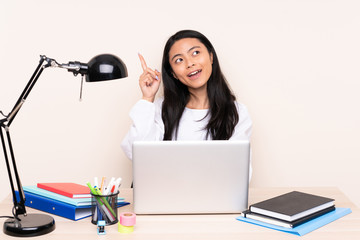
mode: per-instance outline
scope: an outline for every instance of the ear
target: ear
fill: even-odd
[[[213,53],[210,53],[210,59],[212,65],[213,63]]]

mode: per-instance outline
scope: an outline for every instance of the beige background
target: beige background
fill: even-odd
[[[131,123],[127,113],[140,97],[137,80],[142,70],[136,53],[141,52],[151,67],[161,69],[161,59],[164,43],[170,35],[181,29],[196,29],[207,35],[216,48],[224,72],[240,102],[247,105],[253,120],[253,175],[251,186],[337,186],[359,206],[360,158],[359,148],[360,116],[358,104],[360,100],[360,2],[345,0],[287,0],[220,1],[202,0],[163,1],[85,0],[80,1],[14,0],[0,3],[0,65],[1,69],[0,86],[0,109],[6,113],[10,111],[38,63],[40,54],[44,54],[62,63],[73,61],[87,62],[94,56],[101,53],[112,53],[120,57],[127,64],[129,77],[120,81],[89,84],[84,85],[83,101],[79,102],[80,77],[75,77],[61,69],[46,69],[10,128],[23,186],[48,181],[69,181],[83,183],[92,180],[94,176],[123,177],[123,187],[129,187],[131,182],[131,163],[123,154],[120,144]],[[10,191],[4,160],[1,152],[0,163],[0,198],[7,196]]]

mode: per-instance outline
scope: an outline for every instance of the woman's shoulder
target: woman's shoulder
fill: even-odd
[[[238,110],[245,109],[247,109],[246,105],[237,101],[234,101],[235,105],[236,106]]]
[[[164,102],[164,97],[162,96],[158,97],[154,100],[154,103],[156,108],[161,108],[162,106],[163,100]]]
[[[163,99],[164,98],[160,97],[158,98],[157,98],[152,102],[142,99],[141,99],[134,105],[137,106],[148,107],[152,105],[156,107],[154,108],[161,107],[163,100]]]
[[[239,114],[240,115],[249,115],[248,110],[248,109],[245,104],[241,103],[237,101],[234,101],[236,107]]]
[[[157,97],[154,101],[154,103],[162,103],[164,101],[164,97],[162,96]]]

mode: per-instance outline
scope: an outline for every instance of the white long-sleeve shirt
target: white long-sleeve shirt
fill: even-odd
[[[123,141],[121,145],[126,155],[130,159],[132,159],[132,145],[134,141],[162,141],[164,134],[164,125],[161,116],[161,108],[163,99],[157,99],[154,103],[144,100],[139,100],[130,111],[130,117],[133,123],[129,131]],[[179,141],[194,140],[206,140],[206,130],[205,128],[208,122],[210,115],[206,116],[208,109],[193,109],[185,108],[179,123],[177,139]],[[232,136],[229,140],[250,139],[251,134],[252,122],[246,107],[242,104],[235,102],[238,111],[239,121],[235,127],[235,130]]]

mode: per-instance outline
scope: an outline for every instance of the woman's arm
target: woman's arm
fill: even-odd
[[[229,140],[240,140],[245,138],[249,140],[250,141],[252,130],[252,121],[250,117],[249,113],[245,105],[238,103],[236,103],[236,105],[238,112],[239,117],[239,121],[235,127],[234,132],[232,136]]]
[[[164,133],[164,126],[161,117],[161,111],[162,99],[156,100],[154,103],[141,99],[133,107],[130,112],[130,117],[133,123],[132,124],[129,131],[125,137],[121,145],[127,157],[131,160],[132,158],[132,145],[134,141],[158,141],[162,140]]]
[[[250,117],[249,113],[245,105],[238,103],[236,103],[237,108],[239,116],[239,121],[235,128],[234,133],[230,139],[228,140],[239,140],[246,139],[250,141],[252,130],[252,121]],[[251,162],[252,158],[252,151],[250,146],[250,153],[249,174],[249,183],[252,177],[252,166]]]
[[[146,100],[150,102],[154,102],[156,93],[158,92],[161,80],[161,75],[159,71],[155,70],[155,71],[148,67],[142,55],[138,54],[141,64],[143,71],[143,72],[139,79],[139,85],[142,92],[142,99]]]
[[[151,141],[162,140],[164,132],[164,128],[163,123],[161,117],[161,110],[162,100],[154,102],[157,91],[158,92],[161,80],[161,74],[156,69],[155,71],[148,67],[142,55],[138,54],[143,71],[139,78],[139,85],[142,92],[142,99],[137,102],[130,112],[130,117],[133,123],[128,133],[123,141],[121,145],[127,157],[132,161],[132,145],[134,141],[147,140]]]

